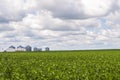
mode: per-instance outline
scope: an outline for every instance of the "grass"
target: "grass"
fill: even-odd
[[[84,50],[82,51],[60,51],[42,52],[24,52],[6,53],[0,53],[0,80],[120,80],[120,50]]]

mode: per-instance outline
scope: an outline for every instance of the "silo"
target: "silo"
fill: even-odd
[[[47,47],[46,46],[45,51],[50,51],[50,49],[51,48]]]
[[[28,52],[32,51],[32,47],[28,45],[28,46],[25,47],[26,51],[28,51]]]

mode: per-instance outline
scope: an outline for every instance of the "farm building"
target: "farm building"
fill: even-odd
[[[38,48],[36,47],[35,46],[34,51],[42,51],[42,48]]]
[[[49,47],[47,47],[46,46],[45,51],[50,51]]]
[[[28,45],[28,46],[25,47],[26,51],[32,51],[32,47]]]
[[[35,46],[34,51],[37,51],[37,48]]]
[[[9,52],[15,52],[16,50],[17,49],[13,46],[10,46],[9,48],[4,51]]]
[[[21,45],[17,47],[17,51],[26,51],[26,49],[22,46]]]

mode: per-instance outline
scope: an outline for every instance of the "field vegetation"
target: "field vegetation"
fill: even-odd
[[[0,80],[120,80],[120,50],[87,50],[85,51],[60,51],[42,52],[23,52],[5,53],[0,53]]]

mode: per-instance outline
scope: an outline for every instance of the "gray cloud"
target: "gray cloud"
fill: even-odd
[[[112,12],[114,8],[114,11],[117,6],[113,6],[116,5],[116,0],[112,1],[114,0],[110,0],[109,2],[106,0],[91,0],[93,1],[85,0],[76,0],[78,1],[70,0],[71,1],[63,0],[65,1],[61,0],[62,1],[57,0],[53,0],[50,2],[53,2],[49,4],[46,6],[45,4],[45,8],[51,11],[54,17],[58,17],[64,19],[85,19],[95,17],[99,17],[104,16]]]
[[[14,29],[14,28],[9,26],[9,24],[0,24],[0,34],[2,32],[9,31],[13,31]]]

